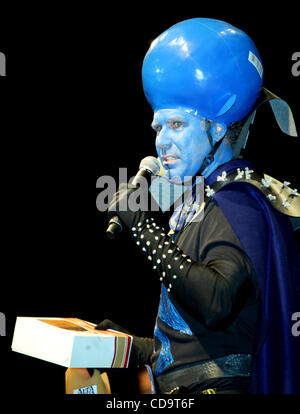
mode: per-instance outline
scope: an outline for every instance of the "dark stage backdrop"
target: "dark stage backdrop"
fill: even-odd
[[[0,310],[6,317],[6,337],[0,337],[1,359],[6,365],[10,385],[14,387],[12,373],[19,372],[23,381],[15,386],[24,397],[46,393],[52,397],[64,395],[64,368],[11,352],[10,348],[16,316],[77,317],[96,323],[108,317],[138,336],[152,336],[159,297],[160,283],[150,264],[146,262],[126,233],[113,242],[104,235],[107,224],[106,214],[95,209],[94,183],[100,176],[109,175],[118,179],[119,167],[128,168],[128,178],[136,173],[140,160],[147,155],[155,155],[154,134],[151,128],[152,111],[143,94],[141,72],[143,58],[153,39],[173,24],[191,17],[209,17],[224,20],[246,31],[254,40],[260,52],[265,68],[265,86],[290,104],[300,131],[299,77],[292,75],[293,54],[299,50],[296,7],[279,9],[275,4],[270,10],[241,5],[234,8],[210,6],[186,6],[184,12],[174,6],[164,12],[157,3],[106,10],[66,10],[37,10],[31,19],[22,19],[22,12],[9,14],[11,23],[1,26],[0,50],[7,56],[7,76],[0,79],[2,123],[8,127],[2,137],[2,186],[8,193],[2,201],[4,233],[2,247],[3,265]],[[255,167],[281,180],[288,180],[299,190],[299,159],[300,139],[287,137],[277,127],[268,104],[258,111],[245,156],[251,160]],[[128,390],[128,381],[124,381],[120,390]]]

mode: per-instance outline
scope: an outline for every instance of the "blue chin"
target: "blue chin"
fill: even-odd
[[[186,184],[184,185],[190,185],[191,183],[191,181],[192,175],[188,174],[180,174],[175,172],[177,171],[169,169],[167,170],[166,171],[166,177],[169,182],[180,185]]]
[[[165,168],[165,172],[167,180],[172,183],[179,184],[183,183],[181,177],[177,175],[174,169]]]

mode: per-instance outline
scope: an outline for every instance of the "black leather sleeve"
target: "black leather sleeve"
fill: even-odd
[[[238,293],[249,276],[250,268],[246,258],[240,250],[228,242],[225,247],[225,254],[220,254],[205,264],[194,261],[182,251],[165,231],[148,216],[143,222],[141,214],[140,221],[133,225],[130,229],[138,247],[153,265],[153,269],[157,271],[160,279],[181,306],[185,307],[208,327],[213,327],[232,312]]]

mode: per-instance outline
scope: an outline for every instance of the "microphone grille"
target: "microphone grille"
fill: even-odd
[[[152,174],[156,175],[159,171],[160,170],[160,166],[159,162],[155,157],[151,156],[147,156],[140,162],[139,169],[145,169],[150,170]]]

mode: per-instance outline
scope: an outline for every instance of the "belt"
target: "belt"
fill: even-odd
[[[184,366],[177,369],[174,369],[156,378],[156,382],[160,393],[167,393],[176,388],[182,386],[186,387],[194,383],[201,383],[209,379],[215,378],[239,376],[250,376],[251,354],[231,354],[226,356],[210,360]]]
[[[247,394],[247,390],[246,392],[245,389],[228,389],[224,390],[224,389],[213,388],[209,388],[192,394],[199,394],[197,395],[204,394]],[[190,393],[185,390],[189,390],[185,387],[181,386],[180,387],[176,387],[168,392],[164,393],[167,394],[185,394]]]

